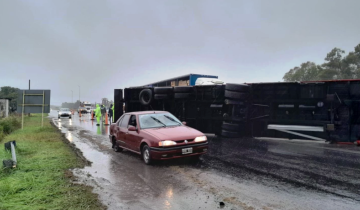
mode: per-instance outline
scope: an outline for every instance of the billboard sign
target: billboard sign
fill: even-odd
[[[50,90],[20,90],[18,91],[17,108],[17,112],[25,114],[30,113],[50,113]]]

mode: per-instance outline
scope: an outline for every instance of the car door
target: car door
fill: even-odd
[[[113,136],[115,136],[115,137],[118,142],[118,136],[120,131],[120,127],[119,126],[123,118],[123,116],[119,118],[117,122],[116,120],[116,126],[112,127],[112,130],[110,130],[110,134]]]
[[[126,137],[127,141],[131,147],[131,149],[137,152],[140,152],[140,145],[142,138],[140,135],[140,128],[138,125],[138,123],[136,115],[131,115],[129,122],[128,129],[131,125],[132,126],[138,129],[137,131],[129,131],[129,129],[126,135]]]
[[[128,131],[128,124],[130,117],[130,115],[125,114],[121,122],[120,121],[119,130],[117,137],[119,144],[119,146],[126,148],[131,149],[131,148],[126,139],[126,134]]]

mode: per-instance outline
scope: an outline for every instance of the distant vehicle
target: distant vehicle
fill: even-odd
[[[119,152],[125,149],[138,154],[141,154],[145,164],[151,164],[154,159],[162,160],[192,156],[197,158],[206,153],[208,148],[208,144],[207,137],[201,132],[190,127],[185,126],[186,123],[182,123],[174,116],[170,113],[165,111],[143,111],[141,112],[132,112],[124,114],[118,119],[116,123],[111,124],[109,137],[114,151]]]
[[[195,83],[195,85],[221,85],[225,84],[222,80],[215,78],[198,78]]]
[[[82,103],[81,103],[78,109],[78,113],[82,112],[80,113],[84,114],[89,113],[92,111],[92,106],[90,102],[84,102]]]
[[[87,111],[85,107],[80,106],[78,109],[78,113],[82,112],[81,113],[83,114],[88,112]]]
[[[69,117],[67,118],[71,119],[71,112],[69,108],[60,108],[60,110],[58,112],[58,118],[60,119],[62,117]]]
[[[87,113],[90,113],[92,109],[92,106],[90,102],[84,102],[83,105],[85,108]]]

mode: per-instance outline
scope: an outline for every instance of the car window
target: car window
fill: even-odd
[[[129,123],[129,126],[133,126],[136,127],[137,126],[136,119],[136,115],[131,115]]]
[[[61,108],[60,111],[69,111],[69,109],[67,108]]]
[[[120,127],[122,127],[126,128],[128,125],[129,120],[130,116],[131,115],[125,115],[122,120],[120,124]]]
[[[116,121],[117,126],[120,126],[120,124],[124,116],[121,116],[117,122]]]
[[[165,113],[167,112],[163,113],[149,114],[139,115],[139,120],[140,128],[142,129],[151,128],[164,127],[181,126],[182,124],[176,117],[169,113]]]

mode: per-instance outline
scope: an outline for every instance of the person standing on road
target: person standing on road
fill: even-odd
[[[115,104],[113,104],[113,110],[112,108],[113,112],[112,115],[113,113],[113,121],[114,123],[116,119],[115,118]]]
[[[105,119],[102,118],[106,115],[106,109],[104,105],[101,105],[101,122],[104,122]]]
[[[102,116],[101,114],[101,110],[99,104],[96,104],[96,109],[94,110],[96,119],[97,121],[97,126],[101,125],[100,124],[101,116]]]
[[[112,122],[113,118],[113,104],[110,104],[108,115],[109,119],[109,122],[112,123],[113,121]]]

